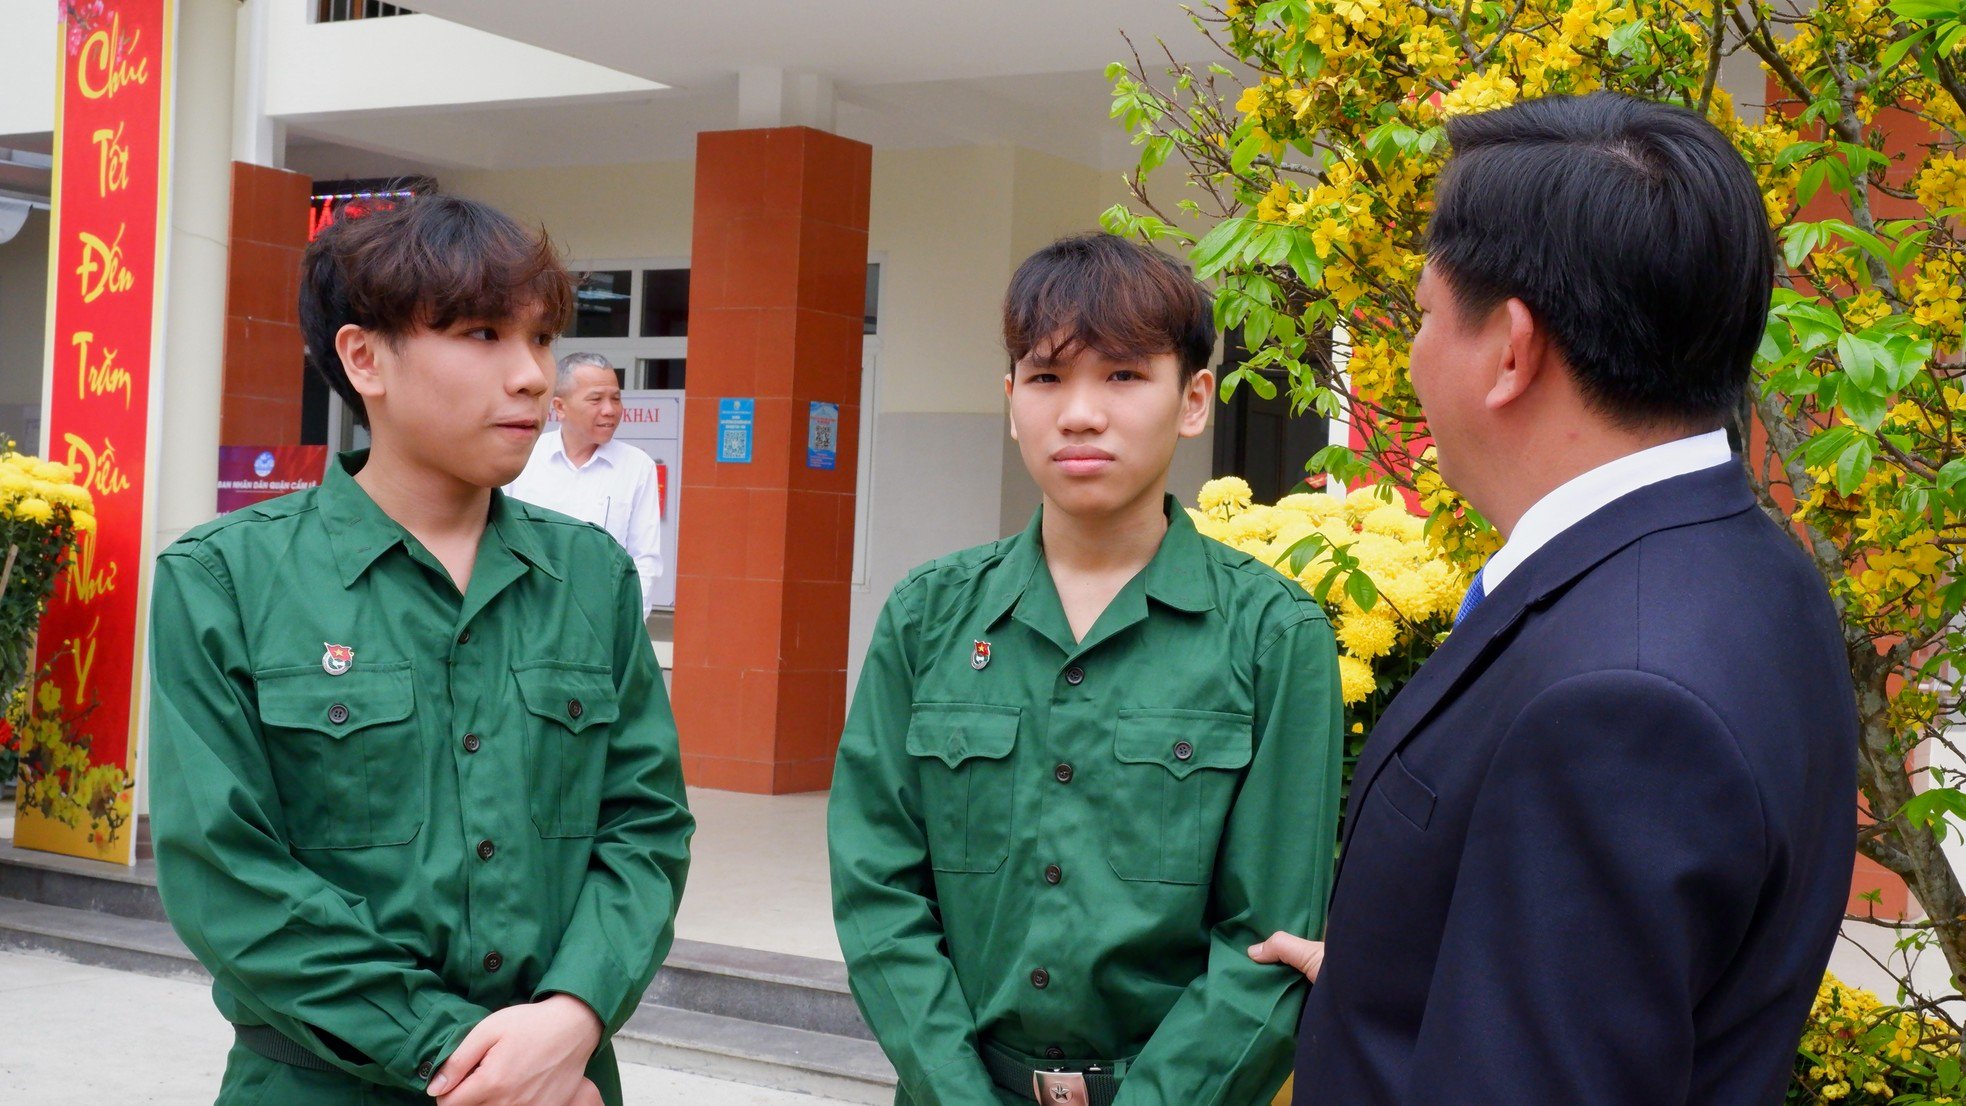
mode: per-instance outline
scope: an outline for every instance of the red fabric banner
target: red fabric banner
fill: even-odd
[[[97,788],[89,812],[69,823],[23,805],[16,827],[16,844],[125,863],[134,862],[134,801],[153,493],[147,482],[152,433],[153,376],[161,344],[161,296],[175,15],[173,0],[57,0],[60,22],[51,259],[43,457],[70,465],[93,496],[97,531],[83,535],[73,563],[58,582],[41,627],[37,658],[48,665],[78,743],[86,741],[90,769],[121,767],[126,787]]]

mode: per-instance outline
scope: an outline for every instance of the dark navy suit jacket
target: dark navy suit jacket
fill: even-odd
[[[1855,826],[1856,709],[1842,637],[1822,580],[1793,540],[1759,510],[1738,460],[1636,490],[1597,511],[1524,560],[1463,623],[1388,707],[1358,763],[1327,931],[1327,958],[1304,1015],[1296,1071],[1295,1106],[1761,1106],[1778,1103],[1850,889]]]

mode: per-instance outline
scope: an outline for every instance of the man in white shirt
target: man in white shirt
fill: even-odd
[[[594,353],[573,353],[559,360],[552,409],[561,429],[542,433],[522,474],[504,489],[514,497],[601,526],[630,553],[640,577],[645,615],[653,607],[655,582],[662,574],[659,488],[653,459],[640,449],[613,441],[624,408],[618,375],[606,358]]]

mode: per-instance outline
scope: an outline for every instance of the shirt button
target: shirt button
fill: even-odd
[[[584,714],[584,707],[580,700],[576,699],[570,699],[567,705],[567,711],[569,718],[577,720]]]
[[[344,704],[336,703],[329,708],[328,715],[329,721],[335,725],[343,724],[348,720],[349,710]]]
[[[1075,665],[1068,668],[1065,673],[1065,678],[1068,684],[1075,686],[1080,685],[1083,681],[1085,677],[1084,670],[1080,667]]]
[[[432,1061],[426,1060],[420,1064],[416,1070],[417,1078],[427,1081],[431,1079],[435,1073],[435,1066]]]
[[[474,753],[480,750],[481,744],[481,738],[475,733],[467,733],[463,738],[462,743],[464,750],[468,753]]]
[[[495,973],[500,970],[504,962],[501,954],[495,951],[486,955],[483,962],[486,972]]]
[[[1049,972],[1041,967],[1032,972],[1030,977],[1033,987],[1040,989],[1044,989],[1048,987],[1050,980]]]
[[[1058,782],[1063,783],[1068,783],[1072,780],[1074,773],[1073,767],[1067,763],[1061,763],[1054,769],[1054,775]]]
[[[495,853],[496,847],[493,841],[488,839],[480,841],[477,847],[477,855],[483,860],[490,860]]]
[[[460,645],[465,645],[469,643],[472,635],[467,628],[458,635],[457,642]]]
[[[1048,1046],[1045,1050],[1045,1055],[1048,1059],[1057,1060],[1065,1058],[1065,1052],[1060,1046]]]
[[[1178,741],[1173,748],[1173,754],[1177,760],[1184,761],[1191,759],[1194,751],[1193,746],[1188,741]]]
[[[1060,883],[1062,879],[1062,870],[1059,865],[1053,864],[1046,867],[1044,871],[1044,878],[1047,883],[1052,885],[1056,885]]]

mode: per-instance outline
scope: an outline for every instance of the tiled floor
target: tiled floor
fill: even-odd
[[[842,959],[832,921],[825,833],[825,794],[759,796],[691,788],[689,801],[698,821],[690,873],[676,928],[680,938],[835,960]]]
[[[213,1100],[231,1037],[202,984],[137,975],[19,953],[0,952],[0,1011],[7,1011],[4,1045],[0,1045],[0,1101],[12,1106],[69,1106],[76,1103],[141,1103],[147,1106],[205,1106]],[[622,1065],[625,1101],[632,1106],[689,1103],[693,1106],[841,1106],[830,1100],[631,1064]]]

